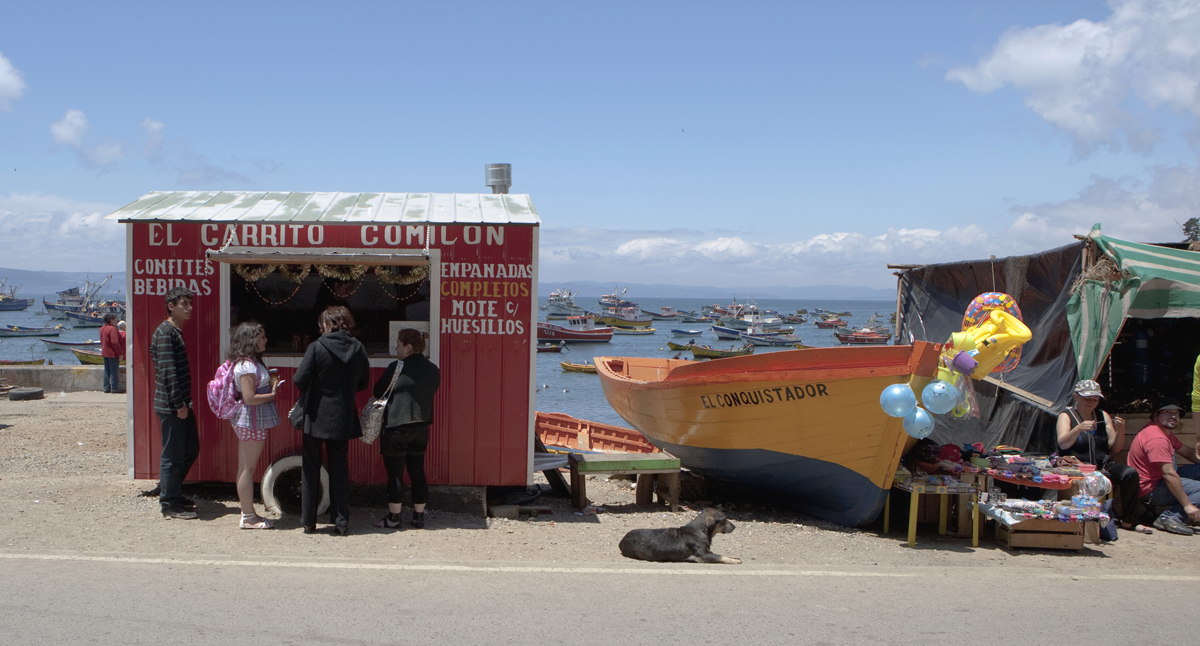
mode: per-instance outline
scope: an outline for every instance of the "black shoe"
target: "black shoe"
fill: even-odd
[[[196,502],[192,499],[184,497],[180,501],[179,506],[185,509],[194,509],[196,506]]]
[[[176,506],[177,507],[167,508],[162,510],[163,517],[167,519],[180,519],[185,520],[198,518],[198,514],[196,512],[184,509],[182,507]]]
[[[403,530],[401,516],[397,514],[388,513],[373,523],[373,526],[377,528],[394,529]]]
[[[1173,517],[1161,516],[1153,522],[1154,527],[1160,530],[1179,535],[1190,536],[1196,533],[1191,528],[1185,525],[1177,519]]]
[[[302,529],[304,534],[314,534],[318,531],[315,525],[306,525],[302,527]]]
[[[423,529],[425,526],[427,518],[427,512],[422,512],[418,513],[414,511],[412,519],[412,526],[416,529]]]
[[[333,535],[338,536],[348,536],[348,525],[334,525],[333,530]]]

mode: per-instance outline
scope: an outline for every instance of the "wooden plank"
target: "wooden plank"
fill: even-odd
[[[631,454],[627,455],[607,454],[572,454],[572,459],[580,473],[630,471],[671,470],[680,468],[680,460],[673,458],[667,458],[660,455],[650,454]]]

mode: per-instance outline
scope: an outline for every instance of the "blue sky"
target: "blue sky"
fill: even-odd
[[[1177,240],[1181,221],[1200,215],[1200,1],[974,2],[914,3],[252,3],[6,3],[0,14],[0,266],[50,270],[120,270],[125,237],[104,215],[151,190],[279,190],[483,192],[483,163],[512,162],[515,192],[531,193],[542,218],[541,280],[581,280],[708,285],[894,285],[885,263],[936,262],[1029,252],[1059,246],[1101,221],[1107,234],[1147,241]]]

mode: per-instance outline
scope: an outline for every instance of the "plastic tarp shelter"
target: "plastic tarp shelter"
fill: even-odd
[[[1101,235],[1100,226],[1096,224],[1086,239],[1088,268],[1101,270],[1086,272],[1080,287],[1067,303],[1067,314],[1073,343],[1077,351],[1077,374],[1095,378],[1114,344],[1127,318],[1200,318],[1200,253],[1186,250],[1124,241]],[[1116,267],[1096,267],[1106,260]]]
[[[987,446],[1005,444],[1035,450],[1052,450],[1054,417],[1069,403],[1069,393],[1076,379],[1076,358],[1066,314],[1072,287],[1081,273],[1084,242],[1030,255],[900,268],[899,273],[897,343],[909,343],[915,340],[944,343],[952,332],[961,331],[966,306],[979,294],[996,291],[1013,295],[1034,338],[1024,346],[1017,367],[1006,373],[989,375],[985,380],[973,381],[981,416],[957,418],[948,414],[935,416],[936,427],[930,439],[943,444],[983,443]]]

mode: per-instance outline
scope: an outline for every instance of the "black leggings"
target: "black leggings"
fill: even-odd
[[[428,442],[428,424],[411,424],[402,426],[385,428],[381,440],[381,450],[387,475],[387,496],[389,504],[401,504],[403,500],[403,477],[406,467],[411,481],[412,501],[414,505],[428,503],[429,489],[424,466],[425,454]]]

